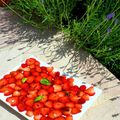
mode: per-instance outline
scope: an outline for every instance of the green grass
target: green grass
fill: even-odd
[[[120,79],[120,26],[120,5],[119,7],[120,1],[118,0],[86,0],[84,3],[84,0],[12,0],[12,2],[10,6],[11,9],[15,10],[18,15],[23,19],[25,23],[29,23],[36,27],[42,28],[43,27],[55,27],[59,30],[64,32],[67,37],[69,36],[69,39],[74,45],[78,50],[82,48],[88,51],[104,65],[111,71]],[[74,15],[72,9],[76,6],[77,2],[81,2],[86,10],[83,16],[84,17],[79,18],[79,19],[75,16]],[[114,13],[115,15],[110,20],[106,18],[106,15],[110,13]],[[79,12],[77,13],[81,12],[83,11],[77,11]]]

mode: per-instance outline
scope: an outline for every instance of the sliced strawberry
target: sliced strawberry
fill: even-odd
[[[36,60],[34,64],[37,66],[40,66],[40,62]]]
[[[52,85],[48,90],[49,93],[53,93],[54,91],[54,89]]]
[[[7,96],[11,95],[14,91],[14,89],[9,87],[3,87],[3,92],[5,96]]]
[[[43,108],[40,108],[40,113],[45,116],[46,115],[48,115],[50,111],[50,108],[45,107],[41,107]]]
[[[62,117],[55,118],[55,120],[66,120],[65,117],[61,116]]]
[[[28,91],[29,89],[29,84],[27,83],[25,83],[21,85],[22,90],[24,90]]]
[[[65,92],[61,91],[56,93],[58,96],[59,97],[64,97],[65,96]]]
[[[30,70],[31,69],[34,69],[35,67],[35,65],[33,64],[31,65],[29,65]]]
[[[67,82],[62,85],[63,90],[69,90],[70,88],[69,82]]]
[[[78,103],[83,104],[87,101],[86,100],[82,98],[81,97],[78,101]]]
[[[70,95],[70,100],[74,102],[76,102],[81,98],[76,95],[72,95],[71,97]]]
[[[30,117],[31,117],[35,114],[32,113],[34,112],[29,110],[27,112],[26,110],[26,115]]]
[[[25,110],[26,106],[24,105],[26,104],[18,103],[17,107],[20,112],[26,111]]]
[[[75,86],[72,86],[70,90],[74,92],[75,92],[75,94],[79,91],[79,87],[77,85],[73,85]]]
[[[27,67],[27,64],[23,63],[24,64],[21,64],[22,69],[23,68]]]
[[[40,120],[42,116],[43,115],[39,114],[34,116],[34,120]]]
[[[43,66],[42,65],[41,70],[44,74],[45,73],[47,72],[46,68],[47,67]]]
[[[48,95],[48,91],[44,89],[40,89],[42,90],[39,90],[38,95]]]
[[[12,77],[11,74],[8,74],[4,76],[4,79],[8,79]]]
[[[86,90],[86,86],[85,85],[81,85],[79,89],[82,91],[85,91]]]
[[[53,71],[54,68],[52,67],[47,67],[46,70],[47,68],[47,72],[49,72],[49,73]]]
[[[30,98],[26,100],[25,103],[27,106],[31,106],[32,108],[34,101],[32,98]]]
[[[42,108],[44,105],[44,104],[39,102],[35,102],[33,105],[33,108],[36,109]]]
[[[63,82],[59,79],[55,79],[54,82],[54,84],[59,85],[63,84],[61,83]]]
[[[39,76],[40,75],[39,72],[34,71],[33,73],[32,71],[32,75],[35,76]]]
[[[88,94],[84,94],[81,98],[85,100],[86,101],[90,100],[89,99],[89,95]]]
[[[64,107],[62,110],[63,115],[67,116],[70,115],[71,115],[71,108],[67,107]]]
[[[58,100],[58,98],[59,98],[57,94],[53,93],[50,94],[48,99],[54,101]]]
[[[80,97],[82,97],[85,93],[82,91],[80,91],[76,94]]]
[[[20,72],[17,71],[13,71],[9,73],[13,76],[15,76]]]
[[[24,90],[21,90],[20,93],[21,96],[26,96],[27,94],[28,93]]]
[[[43,116],[39,119],[42,120],[51,120],[47,117]]]
[[[69,102],[65,104],[66,107],[73,108],[74,107],[74,103],[73,102]]]
[[[75,104],[75,107],[81,109],[82,108],[82,104]]]
[[[39,81],[43,78],[40,76],[36,76],[35,81],[37,82],[41,82]]]
[[[68,115],[68,117],[67,115],[65,120],[73,120],[73,119],[72,115]]]
[[[94,87],[92,86],[90,87],[89,88],[85,90],[85,93],[91,96],[95,95]]]
[[[5,100],[10,103],[11,106],[17,106],[18,104],[18,97],[14,96],[10,96],[12,97],[9,97]]]
[[[47,101],[48,98],[45,94],[42,99],[39,101],[43,103]]]
[[[53,85],[54,91],[55,92],[63,91],[62,90],[62,86],[60,85]]]
[[[64,97],[59,98],[59,101],[63,103],[69,102],[70,100],[68,96],[64,96]]]
[[[35,77],[33,76],[28,76],[27,79],[27,83],[32,83],[34,81]]]
[[[74,108],[76,107],[72,108],[71,114],[72,112],[72,114],[76,114],[82,111],[78,108]]]
[[[49,117],[53,119],[54,119],[61,116],[62,114],[63,113],[59,110],[51,110],[49,113]]]
[[[47,101],[44,103],[46,107],[51,108],[53,107],[53,105],[52,101]]]
[[[28,77],[30,74],[30,72],[28,71],[24,71],[23,73],[24,77]]]
[[[41,70],[40,66],[36,66],[35,70],[38,72],[41,72]]]
[[[21,93],[18,91],[14,91],[13,94],[13,96],[20,96]]]
[[[53,108],[58,109],[60,109],[64,107],[64,104],[60,102],[54,102],[53,104]]]
[[[26,60],[26,64],[29,65],[31,65],[35,63],[37,61],[33,58],[30,58]]]
[[[32,83],[31,85],[30,83],[30,88],[34,90],[40,90],[41,86],[39,83]]]
[[[0,88],[3,87],[3,86],[8,84],[8,80],[6,79],[1,79],[0,82]]]
[[[23,78],[25,76],[21,73],[18,73],[15,77],[16,80],[19,80]]]
[[[72,78],[67,78],[67,81],[69,81],[69,85],[72,86],[73,86],[74,79]]]
[[[47,78],[48,74],[47,76],[47,73],[42,73],[40,74],[42,78]]]

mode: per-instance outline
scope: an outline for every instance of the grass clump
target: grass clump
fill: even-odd
[[[120,33],[120,5],[119,7],[120,1],[118,0],[12,0],[10,7],[19,13],[23,17],[25,22],[30,23],[36,27],[40,26],[53,26],[60,30],[61,30],[67,35],[78,50],[82,48],[88,51],[104,65],[111,71],[120,79]]]

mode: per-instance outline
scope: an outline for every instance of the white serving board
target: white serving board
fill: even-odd
[[[87,108],[90,108],[95,101],[100,95],[102,92],[102,90],[98,89],[100,88],[94,87],[95,93],[95,95],[90,97],[90,100],[86,102],[86,103],[82,105],[82,111],[80,113],[73,115],[73,120],[80,120],[81,116],[89,109]],[[33,117],[29,117],[25,114],[25,110],[24,112],[19,112],[16,107],[14,107],[10,106],[10,105],[7,101],[6,103],[6,98],[9,96],[4,96],[4,94],[2,93],[0,93],[0,100],[2,101],[13,109],[23,116],[29,120],[34,120]],[[74,80],[74,85],[81,86],[79,85],[84,85],[84,84],[88,87],[92,86],[91,85],[86,83],[85,82],[74,77],[73,76]],[[40,59],[33,56],[28,57],[31,58],[31,57],[34,58],[40,62],[40,66],[47,66],[45,67],[49,66],[51,66],[46,63],[40,60]],[[16,70],[20,67],[22,63],[26,63],[25,62],[26,59],[20,63],[19,64],[19,65],[15,67],[15,68],[10,71],[5,74],[7,74],[12,71]],[[54,71],[59,71],[61,75],[62,75],[66,73],[64,73],[62,71],[55,68],[54,67]],[[68,77],[70,77],[70,75],[66,74],[67,76]],[[3,76],[0,77],[1,79]]]

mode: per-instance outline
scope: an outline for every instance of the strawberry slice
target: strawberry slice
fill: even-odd
[[[54,91],[54,92],[58,92],[62,91],[62,86],[60,85],[53,85]]]
[[[25,110],[26,106],[24,105],[26,104],[18,103],[17,107],[20,112],[26,111]]]
[[[45,107],[41,107],[43,108],[40,108],[40,113],[44,116],[49,114],[50,110],[50,108]]]
[[[52,67],[48,67],[46,68],[48,73],[52,72],[54,68]]]
[[[89,99],[89,95],[88,94],[84,94],[81,98],[85,100],[86,101],[90,100]]]
[[[93,86],[89,87],[89,88],[85,90],[85,93],[91,96],[94,96],[95,94],[94,87]]]
[[[53,104],[53,108],[58,109],[60,109],[64,107],[64,104],[60,102],[54,102]]]
[[[26,115],[30,117],[31,117],[35,114],[32,113],[34,112],[29,110],[27,112],[26,110]]]
[[[63,113],[59,110],[52,110],[50,111],[48,116],[53,119],[54,119],[61,116],[62,114]]]
[[[52,101],[47,101],[46,103],[45,101],[45,106],[49,108],[52,108],[53,106],[53,105]]]
[[[73,120],[73,119],[72,115],[68,115],[67,117],[66,115],[66,120]]]
[[[57,94],[53,93],[51,93],[48,98],[49,100],[54,101],[58,100],[58,98],[59,98]]]
[[[18,73],[15,77],[16,80],[19,80],[23,78],[24,77],[22,73]]]
[[[10,103],[11,106],[17,106],[18,104],[18,97],[14,96],[10,96],[12,97],[9,97],[5,100]]]
[[[9,96],[10,95],[14,92],[14,89],[10,87],[5,87],[7,86],[4,87],[1,89],[5,96]]]
[[[86,86],[85,85],[81,85],[79,89],[82,91],[85,91],[86,90]]]
[[[6,79],[1,79],[0,82],[0,88],[3,87],[3,86],[8,84],[8,80]]]
[[[78,108],[74,108],[76,107],[72,108],[71,112],[72,114],[76,114],[82,111]]]
[[[65,104],[66,107],[73,108],[74,107],[74,103],[73,102],[69,102]]]
[[[55,119],[56,120],[66,120],[65,117],[62,116]]]
[[[13,94],[13,96],[20,96],[22,94],[18,91],[14,91]]]
[[[42,108],[44,105],[44,104],[39,102],[35,102],[33,105],[33,108],[36,109]]]

